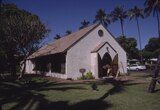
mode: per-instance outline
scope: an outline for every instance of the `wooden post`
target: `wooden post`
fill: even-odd
[[[148,92],[153,93],[155,89],[158,75],[160,70],[160,55],[159,57],[155,67],[155,70],[152,76],[152,79],[149,85]]]
[[[115,79],[117,80],[120,73],[119,69],[118,68]]]

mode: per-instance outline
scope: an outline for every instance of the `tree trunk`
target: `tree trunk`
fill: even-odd
[[[155,69],[155,70],[152,76],[152,79],[149,86],[148,91],[148,92],[153,93],[155,89],[158,75],[160,70],[160,56],[159,56]]]
[[[158,11],[156,11],[157,18],[158,28],[158,34],[159,36],[158,37],[160,38],[160,24]]]
[[[139,40],[140,50],[139,55],[140,53],[140,60],[142,64],[143,62],[142,49],[141,40],[140,29],[138,19],[136,16],[137,27],[138,29],[138,34]]]
[[[25,58],[22,64],[23,65],[22,68],[22,72],[20,72],[20,74],[18,78],[18,79],[22,78],[25,73],[26,65],[26,58]]]
[[[11,54],[9,61],[10,59],[10,68],[9,66],[10,70],[10,74],[13,76],[16,76],[16,61],[15,56]]]
[[[123,21],[121,18],[120,20],[122,32],[122,36],[124,36],[124,32]]]

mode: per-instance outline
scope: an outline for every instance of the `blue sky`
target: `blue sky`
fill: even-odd
[[[98,9],[105,9],[106,13],[110,13],[116,6],[123,6],[125,10],[127,10],[134,7],[135,5],[139,7],[143,8],[145,0],[1,0],[4,2],[11,3],[15,3],[20,9],[24,9],[34,14],[38,15],[41,20],[51,31],[47,37],[44,41],[44,43],[46,43],[52,41],[56,34],[59,34],[63,36],[65,34],[66,30],[71,30],[72,32],[77,31],[81,24],[80,24],[84,19],[91,22],[92,23],[95,17],[96,13]],[[156,18],[152,16],[149,17],[145,19],[139,19],[142,41],[142,47],[144,47],[148,42],[149,38],[158,36],[157,29],[157,25]],[[124,22],[124,32],[127,37],[133,37],[137,39],[138,41],[138,35],[137,28],[135,20],[131,21],[130,22],[127,18]],[[121,29],[120,24],[117,20],[117,22],[112,23],[106,28],[116,37],[117,37],[122,34],[121,33]]]

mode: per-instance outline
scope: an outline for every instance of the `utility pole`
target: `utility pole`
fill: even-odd
[[[150,83],[148,90],[148,92],[153,93],[155,89],[157,80],[158,80],[158,75],[160,71],[160,55],[156,64],[154,73],[153,73],[151,82]]]

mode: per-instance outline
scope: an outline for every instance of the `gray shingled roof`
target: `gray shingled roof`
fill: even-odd
[[[47,55],[59,53],[62,53],[66,51],[72,46],[76,43],[82,38],[88,34],[90,32],[96,27],[98,26],[98,24],[94,24],[94,25],[87,27],[71,34],[61,38],[50,43],[45,45],[35,52],[30,56],[29,55],[29,59],[32,59],[33,58]]]

